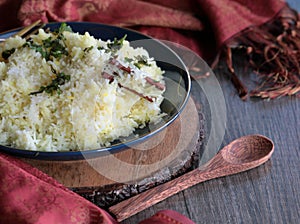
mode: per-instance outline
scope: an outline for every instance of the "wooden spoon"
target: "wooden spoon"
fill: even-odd
[[[274,145],[272,141],[266,137],[259,135],[249,135],[236,139],[217,153],[208,163],[201,167],[185,174],[177,178],[160,185],[121,202],[109,208],[109,212],[114,215],[119,222],[163,200],[181,191],[199,183],[212,179],[224,176],[226,176],[242,172],[256,167],[266,162],[271,156],[274,150]]]

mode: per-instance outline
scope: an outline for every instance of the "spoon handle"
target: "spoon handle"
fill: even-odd
[[[144,192],[130,198],[108,208],[110,213],[114,215],[118,222],[126,219],[163,200],[177,193],[195,185],[202,182],[216,178],[230,175],[242,172],[256,167],[262,164],[267,161],[270,155],[259,160],[247,163],[241,164],[233,164],[229,163],[223,159],[219,152],[208,164],[201,169],[196,169],[186,173],[179,177],[165,183],[157,186]]]
[[[195,169],[195,170],[190,171],[179,177],[165,183],[157,186],[144,192],[137,195],[121,202],[109,208],[110,213],[114,214],[114,215],[119,222],[157,203],[179,192],[199,183],[207,180],[215,178],[217,174],[211,171]]]
[[[112,206],[108,210],[116,216],[117,221],[121,221],[165,199],[179,192],[204,181],[245,171],[256,167],[266,162],[271,156],[274,150],[274,145],[271,140],[263,136],[257,135],[251,136],[244,136],[230,143],[216,154],[207,164],[200,168],[191,171],[177,178],[146,191]]]

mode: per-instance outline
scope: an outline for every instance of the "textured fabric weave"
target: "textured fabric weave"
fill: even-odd
[[[40,18],[43,22],[64,21],[84,21],[97,22],[132,28],[159,39],[172,41],[188,47],[206,59],[210,59],[215,56],[218,49],[226,40],[250,26],[262,24],[271,19],[286,5],[282,0],[190,0],[186,1],[174,0],[161,1],[155,0],[142,1],[136,0],[54,0],[50,1],[46,0],[25,0],[21,2],[20,0],[0,0],[0,20],[5,22],[0,24],[0,31],[2,31],[24,25],[28,25]]]
[[[13,224],[67,224],[77,223],[98,224],[113,224],[117,223],[110,215],[95,205],[69,190],[50,177],[27,164],[9,156],[0,153],[0,211],[0,223]]]

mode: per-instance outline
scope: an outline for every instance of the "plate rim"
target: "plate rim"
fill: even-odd
[[[175,121],[184,109],[189,99],[191,90],[191,78],[188,69],[183,61],[180,57],[175,51],[159,40],[150,36],[129,28],[100,23],[95,22],[75,21],[68,21],[64,23],[70,25],[73,29],[72,25],[80,26],[89,25],[94,25],[99,27],[103,27],[112,28],[118,30],[127,31],[146,39],[150,39],[156,42],[161,45],[173,54],[178,60],[183,68],[182,69],[186,74],[187,83],[185,83],[186,96],[185,96],[184,100],[178,109],[177,113],[170,117],[166,123],[153,131],[141,137],[138,137],[123,143],[122,142],[108,147],[103,147],[96,149],[85,150],[79,151],[60,151],[56,152],[42,151],[36,151],[21,149],[14,148],[4,145],[0,145],[0,152],[6,153],[23,158],[35,159],[36,160],[59,161],[70,161],[86,159],[90,159],[122,151],[128,149],[132,145],[137,144],[144,141],[150,137],[152,137],[166,128]],[[13,35],[24,27],[19,27],[0,33],[0,37],[10,34]],[[45,24],[45,26],[53,26],[61,24],[63,22],[50,22]]]

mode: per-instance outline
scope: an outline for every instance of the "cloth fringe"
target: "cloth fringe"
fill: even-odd
[[[232,77],[232,81],[236,88],[240,97],[245,100],[248,96],[272,99],[283,96],[298,95],[300,91],[300,21],[298,13],[287,6],[271,21],[258,27],[250,27],[236,36],[232,38],[225,44],[220,57],[224,56],[227,64],[228,70]],[[256,73],[260,81],[255,89],[248,91],[246,87],[237,76],[232,61],[234,57],[240,57],[245,56],[248,61],[252,71]],[[219,59],[216,59],[215,65]]]

